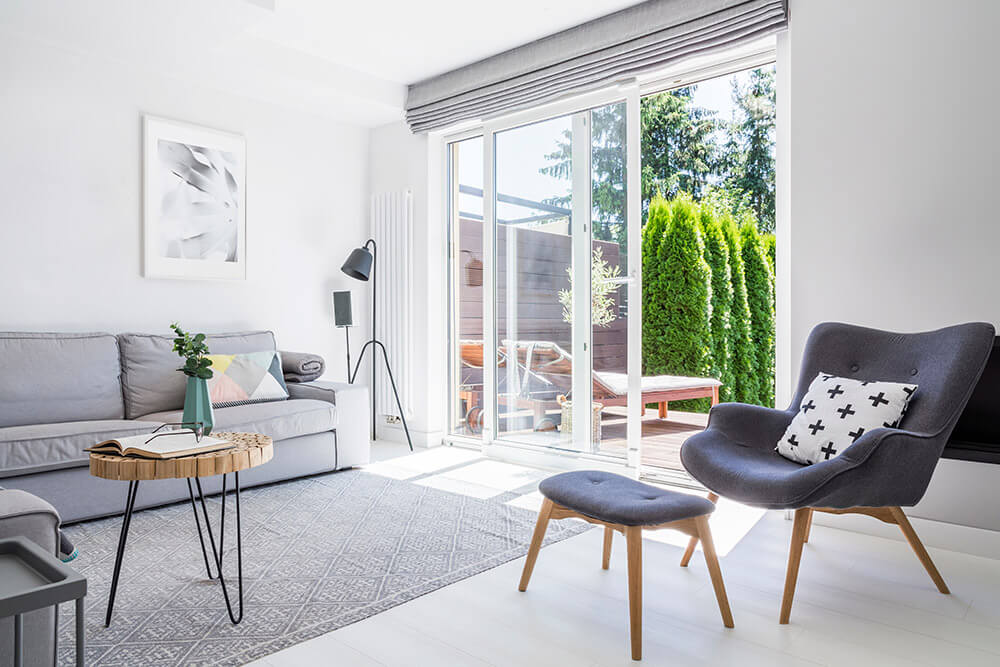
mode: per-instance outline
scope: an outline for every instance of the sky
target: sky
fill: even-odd
[[[571,184],[569,179],[560,179],[540,173],[539,169],[551,164],[544,156],[556,150],[559,141],[564,140],[563,133],[571,127],[571,116],[562,116],[526,126],[511,129],[497,134],[496,159],[497,192],[539,201],[569,194]],[[693,99],[694,105],[717,111],[717,118],[729,121],[735,109],[732,99],[732,79],[737,78],[742,83],[748,78],[747,71],[703,81],[697,84]],[[482,138],[461,141],[459,148],[459,168],[460,184],[483,188],[483,167]],[[498,203],[497,212],[499,219],[514,219],[532,215],[534,211],[520,206]],[[460,211],[482,214],[482,200],[470,195],[460,195]]]

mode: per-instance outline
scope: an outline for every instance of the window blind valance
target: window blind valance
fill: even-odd
[[[546,103],[564,95],[608,85],[650,70],[659,69],[684,58],[745,43],[779,31],[787,25],[787,0],[651,0],[409,86],[406,107],[406,117],[413,132],[439,129],[457,122]]]

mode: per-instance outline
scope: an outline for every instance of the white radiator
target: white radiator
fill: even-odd
[[[409,191],[373,195],[372,200],[372,221],[373,237],[377,244],[377,312],[377,337],[385,345],[392,368],[393,374],[406,417],[410,417],[412,410],[412,335],[412,229],[413,211],[412,196]],[[382,366],[381,353],[379,355],[378,389],[375,397],[377,414],[385,416],[400,417],[389,379]]]

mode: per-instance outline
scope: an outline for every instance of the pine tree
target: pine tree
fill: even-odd
[[[641,98],[641,120],[642,198],[644,210],[656,193],[672,198],[683,192],[697,200],[701,197],[715,171],[719,153],[712,135],[720,127],[714,111],[694,106],[691,101],[697,86],[689,86]]]
[[[592,175],[592,227],[593,239],[613,241],[620,245],[624,256],[627,238],[625,182],[626,184],[626,124],[624,103],[609,105],[592,110],[590,117]],[[572,132],[566,129],[554,152],[547,154],[545,159],[553,163],[540,169],[541,173],[568,181],[572,176]],[[561,206],[570,205],[571,195],[546,199],[545,203]]]
[[[751,337],[753,342],[756,360],[755,368],[757,376],[758,393],[756,402],[761,405],[772,407],[774,402],[774,344],[773,279],[769,261],[756,224],[751,220],[747,220],[740,228],[743,261],[747,287],[747,299],[750,310]]]
[[[737,78],[733,80],[733,100],[741,112],[741,118],[730,124],[730,135],[735,141],[730,144],[725,161],[729,167],[726,182],[728,188],[744,195],[756,218],[760,232],[770,232],[774,231],[775,209],[775,174],[774,135],[776,112],[774,78],[775,74],[773,66],[751,70],[747,86],[741,86]]]
[[[733,297],[732,277],[730,263],[729,249],[719,220],[715,211],[706,204],[700,207],[699,219],[705,247],[705,259],[711,271],[711,296],[712,376],[722,381],[720,396],[722,400],[735,400],[735,383],[730,361],[730,321]]]
[[[750,312],[747,296],[747,288],[739,230],[731,215],[727,212],[720,215],[720,225],[729,253],[733,296],[730,314],[729,342],[730,356],[730,371],[733,378],[733,389],[730,393],[730,399],[744,403],[755,403],[759,394],[756,367],[756,357],[751,337]]]

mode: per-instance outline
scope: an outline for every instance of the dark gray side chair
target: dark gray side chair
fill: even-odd
[[[780,618],[782,625],[789,621],[803,544],[808,540],[813,511],[864,514],[898,526],[942,594],[950,591],[900,507],[914,506],[924,494],[943,449],[986,364],[995,334],[992,324],[970,323],[929,332],[901,334],[838,323],[818,324],[807,341],[796,393],[787,411],[735,403],[719,404],[712,409],[706,430],[687,439],[681,450],[681,461],[688,472],[714,494],[757,507],[795,510],[793,529]],[[867,432],[836,458],[806,466],[785,459],[773,449],[797,411],[811,381],[820,371],[856,379],[917,383],[919,388],[910,402],[901,429],[878,428]],[[692,538],[681,564],[686,564],[698,541]]]

